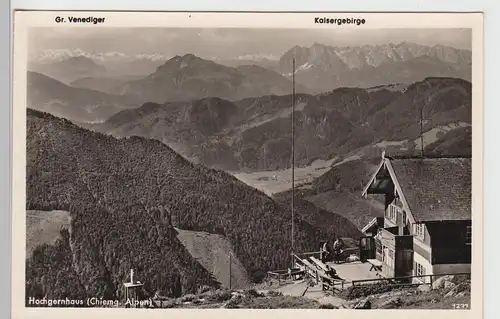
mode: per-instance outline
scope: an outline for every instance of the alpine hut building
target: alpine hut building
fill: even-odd
[[[470,273],[471,263],[472,226],[471,221],[471,158],[456,157],[452,158],[396,157],[389,157],[383,154],[381,161],[363,191],[364,197],[374,194],[383,194],[385,199],[385,208],[384,217],[372,220],[363,230],[366,236],[369,258],[377,259],[381,266],[381,275],[387,278],[421,276],[407,280],[427,282],[432,279],[427,275]]]

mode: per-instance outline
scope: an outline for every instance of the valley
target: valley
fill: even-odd
[[[274,194],[289,190],[292,186],[292,168],[273,171],[260,171],[248,173],[236,172],[228,172],[230,173],[243,182],[264,192],[271,197]],[[311,165],[306,166],[295,169],[295,185],[304,188],[316,178],[327,172],[335,161],[334,159],[328,161],[318,160],[314,161]]]

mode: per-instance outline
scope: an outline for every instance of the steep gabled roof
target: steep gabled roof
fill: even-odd
[[[382,160],[372,175],[372,176],[369,181],[364,188],[362,194],[363,197],[367,195],[368,193],[369,188],[371,187],[374,182],[376,182],[376,177],[378,173],[383,167],[385,162],[386,162],[385,158],[382,158]]]
[[[471,220],[471,158],[452,157],[418,158],[394,158],[384,157],[363,191],[363,196],[367,195],[370,190],[386,188],[383,184],[387,183],[387,179],[377,179],[376,177],[381,171],[386,169],[395,186],[394,191],[398,193],[405,209],[408,210],[415,222],[450,220]]]
[[[471,219],[471,158],[401,158],[399,159],[390,159],[389,164],[392,168],[405,200],[410,209],[411,213],[417,222],[444,220],[464,220]]]
[[[365,225],[361,231],[364,233],[371,231],[371,229],[375,229],[378,227],[383,226],[383,217],[374,217],[369,223]]]

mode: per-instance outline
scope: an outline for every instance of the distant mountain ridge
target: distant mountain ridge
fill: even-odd
[[[160,103],[168,101],[186,101],[209,97],[215,97],[233,100],[249,97],[273,94],[278,95],[288,94],[292,89],[292,84],[290,80],[277,73],[258,66],[242,66],[234,68],[218,64],[212,61],[203,59],[192,54],[187,54],[183,56],[176,56],[157,68],[155,72],[143,78],[131,81],[123,86],[120,94],[134,96],[145,101]],[[308,89],[298,84],[296,88],[298,92],[308,91]]]
[[[81,88],[94,90],[103,92],[109,94],[116,95],[120,95],[122,88],[127,82],[131,80],[130,76],[126,78],[104,77],[82,77],[78,79],[71,82],[70,86],[77,88]]]
[[[62,117],[80,122],[98,122],[106,120],[108,117],[124,109],[137,107],[140,103],[138,100],[128,97],[107,94],[100,91],[88,89],[71,87],[61,82],[47,76],[34,72],[27,72],[27,106],[34,109],[46,112]]]
[[[338,87],[369,87],[387,83],[403,82],[410,83],[422,80],[427,77],[458,77],[471,81],[471,68],[472,58],[471,51],[459,49],[441,45],[432,46],[425,46],[412,43],[408,43],[377,45],[369,45],[358,47],[334,47],[316,43],[309,47],[296,46],[288,51],[280,58],[279,65],[280,73],[290,77],[292,72],[292,59],[296,59],[296,78],[299,83],[308,83],[310,87],[321,90],[329,90]]]
[[[156,61],[160,64],[166,62],[174,56],[160,53],[153,53],[127,54],[120,52],[89,52],[79,49],[47,49],[31,55],[27,59],[32,63],[39,63],[43,64],[63,61],[70,58],[82,56],[105,64],[109,62],[148,60],[151,61]],[[248,54],[230,58],[206,57],[206,58],[222,64],[221,61],[240,61],[237,66],[248,61],[258,62],[265,61],[278,61],[280,57],[279,55],[262,54]]]
[[[387,145],[413,154],[418,148],[420,106],[424,108],[425,123],[424,132],[429,131],[429,143],[435,140],[433,129],[457,123],[471,124],[471,83],[462,79],[448,78],[429,78],[398,89],[383,87],[369,89],[353,88],[341,88],[319,95],[297,94],[295,133],[296,137],[295,155],[297,166],[306,165],[317,159],[328,160],[337,157],[346,157],[357,152],[371,152],[376,145]],[[277,96],[272,95],[233,101],[216,98],[208,98],[186,102],[171,102],[163,104],[148,103],[137,109],[125,110],[109,118],[105,123],[92,126],[94,130],[120,136],[138,135],[160,140],[169,145],[185,156],[206,165],[232,171],[246,171],[284,169],[290,167],[291,149],[291,107],[292,99],[291,95]],[[455,128],[464,126],[460,124]]]
[[[287,60],[287,54],[303,52],[302,56],[309,55],[313,55],[313,51],[323,50],[336,54],[350,68],[358,68],[366,64],[376,67],[384,62],[391,60],[395,61],[406,60],[424,55],[437,58],[443,62],[467,64],[471,62],[471,50],[459,49],[443,45],[437,45],[431,46],[408,42],[401,43],[390,43],[378,45],[350,46],[334,46],[315,43],[310,47],[296,46],[281,55],[259,54],[251,54],[230,58],[205,57],[219,63],[226,61],[231,61],[237,66],[242,65],[235,61],[240,61],[245,64],[249,61],[258,62],[265,61],[269,62],[273,61],[277,62],[281,59]],[[63,61],[71,58],[83,56],[96,62],[106,63],[108,61],[130,61],[143,60],[156,61],[160,64],[165,62],[172,58],[172,56],[158,53],[125,54],[121,52],[89,52],[79,49],[47,49],[31,55],[28,58],[31,63],[40,63],[44,64]],[[300,62],[306,63],[302,59]],[[298,54],[297,57],[302,55]]]
[[[30,64],[35,65],[42,65],[55,63],[77,57],[84,57],[92,60],[98,64],[104,66],[107,70],[109,75],[113,76],[136,75],[140,75],[145,76],[154,72],[156,68],[172,58],[173,56],[160,53],[125,54],[121,52],[89,52],[79,49],[69,50],[71,49],[47,49],[31,55],[28,58]],[[269,55],[265,54],[256,54],[252,55],[246,55],[230,58],[204,57],[220,64],[232,67],[237,67],[243,65],[258,65],[273,70],[277,64],[280,56]]]
[[[471,50],[458,49],[444,45],[426,46],[413,43],[404,42],[399,44],[394,44],[355,46],[339,47],[323,45],[315,42],[311,47],[306,47],[296,46],[285,53],[280,60],[280,66],[285,69],[289,69],[290,64],[290,60],[294,55],[298,66],[309,63],[326,67],[335,65],[339,59],[348,69],[359,69],[366,66],[377,67],[384,63],[389,62],[407,61],[418,57],[427,56],[448,63],[468,65],[472,62]]]
[[[292,67],[292,58],[296,57],[297,77],[297,82],[311,89],[316,93],[332,90],[339,87],[370,87],[383,84],[400,82],[411,83],[422,80],[426,77],[437,76],[458,77],[471,81],[471,51],[442,45],[429,46],[406,42],[397,44],[390,43],[379,45],[351,46],[337,47],[315,43],[309,47],[295,46],[280,56],[261,54],[252,54],[231,58],[205,58],[221,65],[235,68],[245,65],[256,65],[278,73],[287,77],[291,77]],[[107,75],[113,77],[148,75],[155,73],[157,68],[174,58],[161,53],[139,54],[125,54],[118,52],[98,52],[91,53],[80,50],[44,50],[30,57],[31,64],[47,68],[54,63],[77,57],[84,57],[107,69]],[[66,82],[64,78],[54,78]],[[43,71],[39,68],[32,71]]]
[[[82,77],[99,77],[106,76],[107,71],[105,67],[96,63],[91,59],[84,56],[75,56],[70,58],[48,64],[30,63],[28,65],[28,70],[46,75],[47,76],[58,80],[67,84]]]
[[[126,54],[119,52],[89,52],[79,49],[46,49],[35,54],[31,54],[28,58],[30,62],[37,63],[50,63],[63,61],[72,58],[82,56],[95,61],[106,61],[106,59],[114,59],[119,60],[119,59],[131,61],[132,60],[140,60],[163,61],[170,59],[172,57],[157,53],[147,54]]]
[[[177,56],[158,66],[154,72],[144,77],[130,75],[118,77],[112,77],[104,73],[92,73],[83,67],[88,64],[97,65],[86,57],[78,57],[37,67],[33,66],[31,69],[41,69],[38,73],[46,75],[50,74],[57,80],[79,88],[96,90],[113,95],[127,96],[136,101],[163,103],[167,101],[186,101],[208,97],[218,97],[232,100],[272,94],[279,95],[288,94],[292,89],[292,82],[280,74],[257,65],[246,65],[235,67],[230,67],[206,60],[191,54]],[[309,89],[297,83],[296,92],[309,92]]]

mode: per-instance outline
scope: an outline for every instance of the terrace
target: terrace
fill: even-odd
[[[351,286],[358,281],[362,282],[367,281],[370,283],[377,281],[372,281],[382,277],[379,271],[374,270],[370,262],[361,262],[357,257],[356,251],[353,251],[352,257],[355,256],[352,260],[340,263],[328,262],[322,262],[319,258],[319,252],[313,252],[300,254],[300,257],[294,254],[294,268],[283,270],[274,271],[268,273],[268,278],[276,280],[279,286],[288,284],[299,281],[305,277],[311,278],[317,284],[321,284],[325,285],[327,290],[341,290]],[[328,266],[336,270],[337,278],[332,278],[328,273]]]
[[[353,261],[339,264],[335,264],[332,262],[327,262],[326,264],[335,269],[339,277],[345,280],[344,289],[352,285],[353,281],[355,282],[359,280],[365,280],[380,279],[380,274],[376,271],[371,269],[371,264],[367,262],[364,263],[360,261]]]

